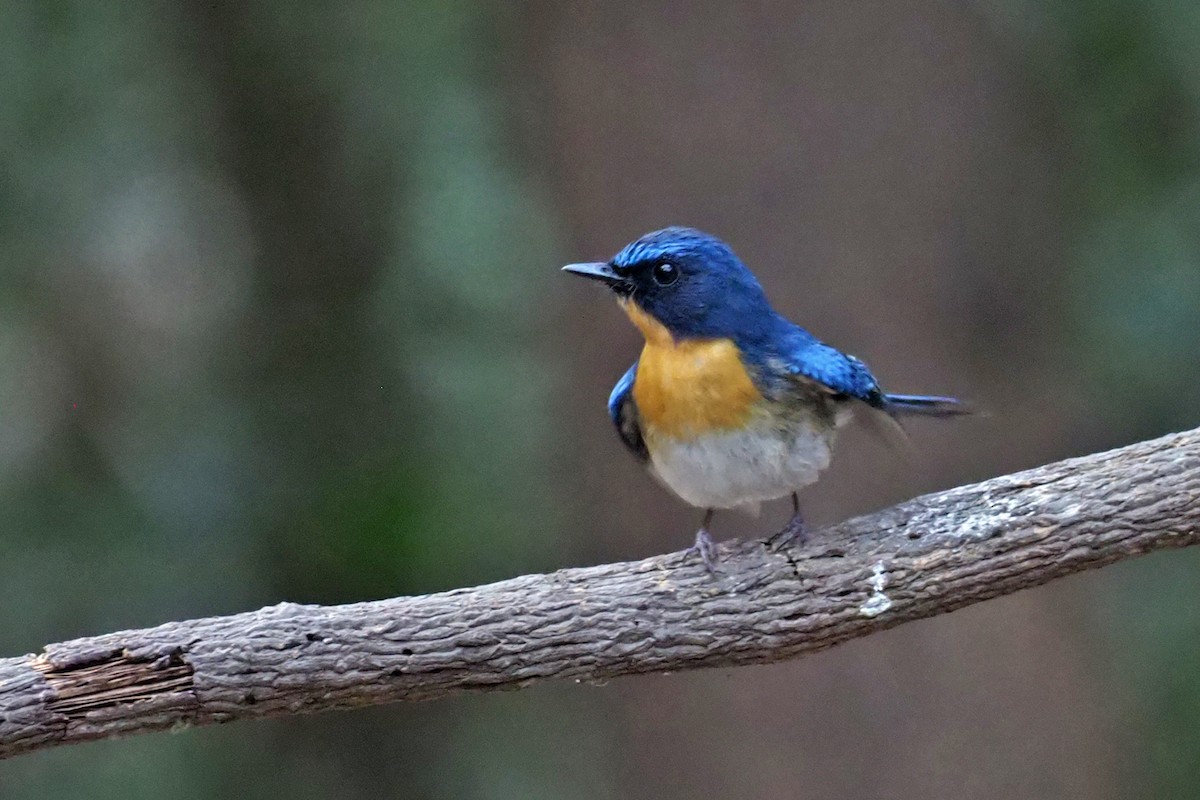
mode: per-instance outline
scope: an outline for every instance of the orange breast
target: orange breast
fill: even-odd
[[[685,440],[712,432],[739,428],[745,424],[762,397],[742,364],[737,346],[728,339],[687,340],[676,341],[665,328],[633,303],[625,302],[621,305],[645,337],[646,343],[640,357],[633,394],[644,429],[650,439],[660,436]]]

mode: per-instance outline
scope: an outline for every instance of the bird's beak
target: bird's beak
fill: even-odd
[[[599,281],[613,288],[618,288],[626,283],[626,279],[618,275],[608,263],[603,262],[572,263],[565,266],[561,270],[590,279]]]

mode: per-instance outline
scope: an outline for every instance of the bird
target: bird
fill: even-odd
[[[621,441],[658,481],[687,504],[703,510],[702,522],[687,553],[698,555],[711,574],[720,571],[718,551],[710,530],[716,510],[757,509],[762,502],[791,497],[792,513],[786,525],[766,541],[774,549],[807,539],[798,491],[814,483],[830,462],[836,432],[860,412],[898,428],[898,419],[910,416],[944,418],[972,413],[965,403],[951,396],[886,394],[864,362],[829,345],[774,310],[758,280],[724,240],[693,228],[674,226],[651,232],[629,243],[608,261],[567,264],[562,270],[606,285],[645,341],[641,353],[612,389],[607,408]]]

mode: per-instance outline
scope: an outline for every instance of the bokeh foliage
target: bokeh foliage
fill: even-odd
[[[584,431],[608,433],[600,397],[581,399],[569,387],[596,383],[596,363],[574,352],[626,346],[623,332],[563,343],[579,326],[555,281],[555,264],[604,252],[575,252],[583,220],[604,220],[611,250],[627,236],[676,219],[589,204],[587,157],[629,182],[630,209],[649,196],[664,209],[727,209],[723,186],[785,174],[782,163],[820,161],[871,130],[872,111],[839,94],[830,113],[785,141],[737,136],[756,122],[736,116],[743,97],[773,108],[805,104],[805,83],[882,58],[867,18],[830,16],[818,35],[845,39],[844,62],[808,63],[777,97],[770,87],[807,52],[728,48],[744,29],[787,30],[796,11],[785,2],[727,21],[721,4],[495,5],[466,0],[324,3],[54,2],[0,6],[0,489],[0,645],[6,654],[36,650],[45,641],[278,602],[335,602],[435,590],[570,564],[583,556],[631,557],[607,525],[651,513],[609,477],[633,473],[616,445],[604,451]],[[1182,0],[1031,0],[957,8],[962,54],[928,66],[939,76],[986,62],[1001,111],[988,119],[1012,149],[964,160],[953,180],[982,186],[1015,149],[1050,178],[979,209],[1045,203],[1055,218],[1021,247],[1063,255],[1035,264],[1054,278],[1034,286],[1006,255],[1004,221],[981,211],[969,228],[993,260],[943,276],[910,342],[934,352],[944,330],[965,330],[970,347],[952,370],[969,389],[1011,376],[1041,376],[1034,404],[1054,420],[1056,456],[1195,425],[1200,404],[1200,233],[1200,9]],[[641,796],[648,780],[660,796],[689,797],[729,752],[782,794],[792,786],[778,765],[800,756],[786,736],[750,747],[748,730],[802,731],[794,718],[765,722],[788,698],[755,695],[755,674],[586,692],[563,686],[513,695],[146,737],[39,754],[0,765],[0,797],[344,797],[547,798]],[[1085,663],[1072,665],[1116,690],[1110,746],[1128,754],[1121,777],[1148,796],[1199,797],[1200,635],[1195,556],[1173,554],[1115,571],[1082,590],[1083,622]],[[605,129],[572,130],[570,110],[608,101],[574,92],[568,71],[597,71],[587,43],[614,39],[638,91],[654,105],[729,92],[727,116],[607,119]],[[883,319],[861,294],[911,266],[880,258],[846,271],[814,265],[776,277],[772,296],[830,295],[851,319]],[[886,700],[836,682],[829,728],[866,732],[932,714],[890,683]],[[735,141],[761,168],[743,177],[719,154],[677,163],[653,134],[660,123],[678,147]],[[1013,462],[1048,449],[1038,421],[996,415]],[[820,215],[827,203],[810,185],[752,192],[748,217],[766,218],[788,197]],[[618,132],[643,137],[670,180],[629,178]],[[917,21],[894,35],[945,41],[932,10],[880,3],[876,14]],[[671,50],[666,80],[651,68],[664,48],[646,29],[684,29],[700,46]],[[816,252],[855,252],[864,198]],[[865,786],[890,786],[903,765],[855,754]],[[967,319],[957,299],[985,305],[998,295],[1014,304]],[[709,61],[736,65],[758,79],[724,84]],[[746,724],[730,731],[706,716],[710,702]],[[672,200],[693,177],[712,194]],[[723,770],[722,790],[746,789],[734,766]],[[771,232],[782,251],[800,235],[790,228]],[[972,795],[1007,797],[1001,777]],[[961,664],[987,658],[962,643]],[[1025,758],[1015,747],[1005,769],[1020,771]],[[991,127],[957,132],[989,142]],[[685,730],[691,738],[637,732]],[[903,326],[884,318],[885,338]]]

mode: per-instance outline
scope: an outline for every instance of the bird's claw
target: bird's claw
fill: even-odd
[[[714,575],[720,572],[716,543],[712,539],[708,532],[705,528],[700,528],[697,532],[694,544],[685,552],[685,556],[695,554],[699,555],[707,570]]]
[[[798,515],[794,515],[781,530],[766,540],[767,548],[775,553],[794,543],[803,546],[807,541],[807,530],[803,519]]]

